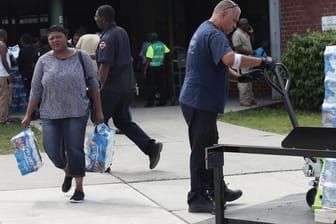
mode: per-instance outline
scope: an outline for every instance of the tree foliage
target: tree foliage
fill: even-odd
[[[336,45],[336,31],[314,32],[307,31],[305,35],[301,36],[297,34],[293,34],[291,41],[287,45],[287,50],[282,56],[282,63],[286,65],[292,77],[292,82],[289,94],[292,103],[295,108],[305,110],[320,110],[324,97],[324,51],[327,46]]]

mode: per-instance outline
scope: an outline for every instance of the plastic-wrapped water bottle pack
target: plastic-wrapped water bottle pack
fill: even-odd
[[[42,165],[42,159],[39,150],[35,135],[31,129],[24,129],[24,130],[12,138],[10,141],[14,144],[15,148],[14,156],[15,156],[17,163],[19,169],[21,174],[24,175],[37,171]]]

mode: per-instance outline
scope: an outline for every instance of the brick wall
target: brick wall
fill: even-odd
[[[255,96],[271,96],[272,92],[272,91],[269,85],[263,80],[253,81],[253,91]],[[229,93],[230,96],[237,96],[239,95],[238,90],[237,83],[235,82],[230,82]]]
[[[286,49],[287,43],[290,40],[293,33],[296,33],[300,35],[304,34],[308,29],[312,31],[321,31],[321,16],[331,16],[336,15],[336,1],[334,0],[280,0],[280,17],[281,41],[282,39],[281,48],[283,53]]]
[[[314,31],[321,31],[321,20],[322,16],[336,16],[336,0],[280,0],[280,19],[281,41],[281,49],[283,53],[286,49],[287,43],[291,38],[294,33],[301,35],[306,33],[307,30]],[[271,94],[271,88],[263,81],[253,82],[253,88],[255,95],[263,96]],[[238,95],[238,91],[236,83],[230,83],[230,95]]]

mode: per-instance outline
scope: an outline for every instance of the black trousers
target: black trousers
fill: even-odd
[[[213,189],[214,182],[213,171],[205,169],[205,148],[211,146],[218,143],[217,117],[217,113],[208,112],[193,108],[183,104],[181,104],[181,108],[186,122],[188,126],[189,141],[191,149],[190,162],[190,168],[191,188],[188,194],[188,204],[197,194],[201,194],[208,190]]]
[[[164,104],[166,103],[165,84],[164,70],[164,66],[160,66],[158,67],[149,67],[149,68],[145,82],[146,86],[146,96],[147,104],[149,105],[153,105],[155,101],[155,93],[159,91],[160,97],[160,104]]]
[[[27,100],[29,100],[29,98],[31,87],[32,78],[27,76],[23,76],[22,74],[22,79],[24,87],[25,87]]]
[[[132,121],[130,111],[129,112],[130,107],[134,94],[133,92],[118,93],[107,91],[103,89],[101,93],[102,105],[103,112],[104,116],[104,123],[108,124],[109,119],[112,118],[115,126],[120,130],[132,141],[147,155],[151,154],[152,147],[156,140],[150,138],[136,123]]]

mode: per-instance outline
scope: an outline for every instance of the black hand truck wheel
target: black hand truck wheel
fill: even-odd
[[[310,206],[311,208],[314,203],[315,198],[317,191],[317,189],[315,188],[311,188],[306,194],[306,201],[309,206]]]

